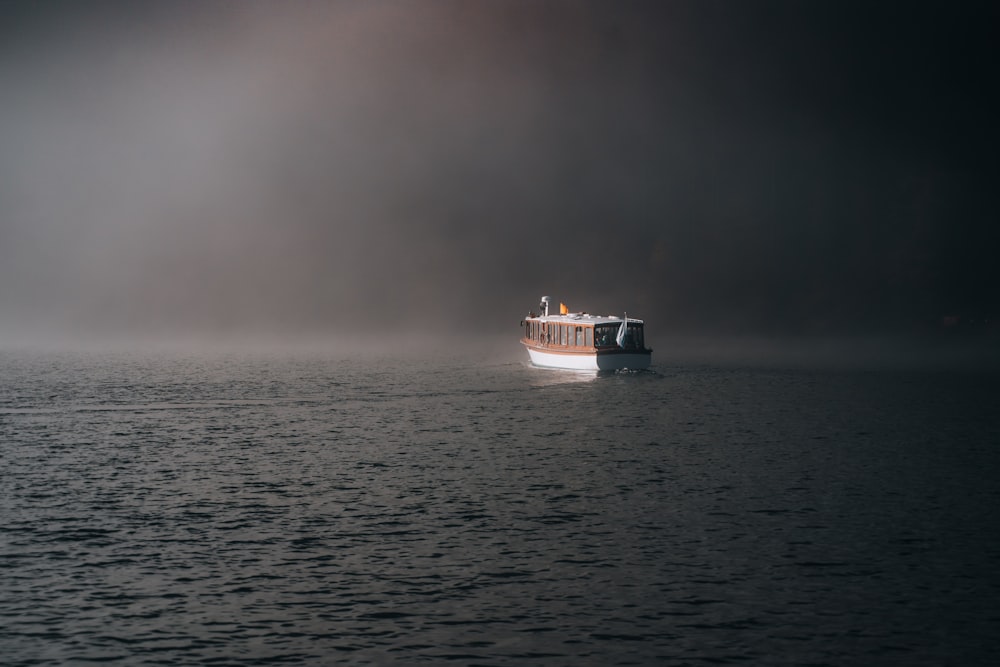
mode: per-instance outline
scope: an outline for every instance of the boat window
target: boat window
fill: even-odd
[[[577,326],[575,329],[575,346],[584,346],[584,340],[583,327]]]
[[[613,324],[603,324],[595,326],[595,347],[605,347],[617,345],[615,339],[617,331],[619,325]]]
[[[622,348],[629,350],[634,350],[643,349],[642,340],[642,325],[629,323],[627,329]]]
[[[617,340],[617,336],[620,326],[620,324],[604,324],[596,325],[594,329],[594,345],[597,347],[614,347],[618,345]],[[622,347],[626,349],[635,350],[639,350],[644,349],[643,328],[643,324],[632,323],[628,323],[626,333]]]
[[[593,347],[593,328],[589,327],[584,327],[585,337],[585,346],[589,347]]]
[[[565,325],[560,325],[560,330],[561,338],[560,336],[561,344],[564,346],[568,344],[568,331],[569,327]]]

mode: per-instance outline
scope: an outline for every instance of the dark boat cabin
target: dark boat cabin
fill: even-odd
[[[528,318],[524,322],[524,342],[540,347],[590,351],[611,348],[639,351],[645,350],[643,330],[643,321],[629,321],[621,347],[617,340],[622,321],[593,323],[581,321],[542,321]]]

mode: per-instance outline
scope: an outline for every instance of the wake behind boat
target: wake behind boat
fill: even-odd
[[[584,313],[572,313],[561,303],[559,315],[549,313],[551,298],[543,295],[539,306],[540,315],[530,312],[522,322],[523,334],[521,340],[535,366],[575,370],[635,370],[649,368],[652,349],[644,347],[644,320],[614,316],[597,316]]]

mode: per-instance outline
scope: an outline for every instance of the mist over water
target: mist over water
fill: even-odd
[[[997,130],[995,7],[791,2],[389,2],[5,4],[0,34],[0,663],[22,666],[97,661],[115,664],[640,664],[997,664],[999,394]],[[649,373],[591,375],[531,369],[518,342],[518,323],[545,293],[574,310],[642,318],[655,365]]]
[[[12,8],[0,53],[0,84],[5,100],[0,137],[0,337],[34,338],[309,336],[392,330],[497,332],[545,292],[588,312],[628,312],[685,335],[865,335],[935,329],[949,316],[969,325],[996,320],[991,249],[997,247],[995,183],[995,102],[978,79],[996,51],[988,17],[912,8],[905,12],[841,9],[775,4],[765,8],[696,3],[537,3],[389,3],[103,5],[52,12],[33,4]]]

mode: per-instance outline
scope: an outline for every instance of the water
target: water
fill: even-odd
[[[133,665],[368,664],[556,665],[751,664],[788,665],[987,665],[1000,658],[1000,453],[1000,376],[988,373],[800,370],[662,364],[645,373],[588,376],[529,368],[516,352],[484,360],[277,353],[4,353],[0,355],[0,658],[5,665],[113,663]]]

